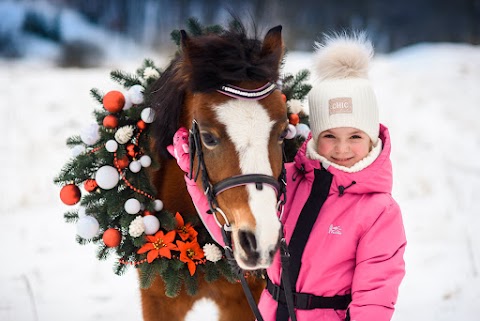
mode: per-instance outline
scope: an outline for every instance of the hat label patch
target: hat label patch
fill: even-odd
[[[353,111],[352,97],[340,97],[338,98],[334,98],[329,100],[329,115],[337,114],[342,113],[352,113]]]

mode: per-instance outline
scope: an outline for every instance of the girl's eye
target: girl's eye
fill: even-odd
[[[362,137],[358,135],[354,135],[350,138],[355,139],[361,139]]]
[[[331,134],[326,134],[322,137],[327,138],[335,138],[335,136]]]
[[[217,146],[219,142],[217,138],[212,134],[207,132],[202,132],[201,135],[203,144],[207,147],[213,148],[213,147]]]

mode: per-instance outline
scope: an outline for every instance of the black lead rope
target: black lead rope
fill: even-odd
[[[287,244],[282,232],[281,244],[280,245],[281,264],[282,268],[281,281],[284,285],[285,289],[285,296],[288,312],[292,321],[297,321],[295,311],[295,305],[293,297],[293,293],[292,288],[289,277],[290,259],[290,255]]]
[[[245,295],[247,299],[249,305],[253,313],[258,321],[264,321],[264,320],[259,310],[255,300],[246,280],[245,276],[242,269],[238,265],[234,257],[232,248],[231,239],[231,232],[226,230],[224,225],[221,230],[222,230],[222,234],[225,244],[224,248],[226,257],[231,267],[237,276],[240,281]]]

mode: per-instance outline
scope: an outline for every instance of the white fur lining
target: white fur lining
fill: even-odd
[[[382,142],[380,138],[377,142],[377,145],[371,150],[367,156],[350,167],[342,166],[331,162],[322,156],[317,153],[316,148],[315,142],[312,138],[307,144],[306,155],[309,159],[321,161],[323,167],[327,169],[330,165],[344,172],[351,173],[358,172],[364,169],[373,163],[377,158],[380,154],[382,150]]]

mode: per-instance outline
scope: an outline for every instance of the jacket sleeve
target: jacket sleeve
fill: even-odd
[[[356,265],[352,286],[352,301],[349,307],[350,321],[387,321],[391,320],[398,294],[398,288],[405,274],[405,265],[403,257],[406,244],[406,238],[400,209],[397,203],[393,202],[375,221],[371,227],[367,230],[358,243]]]
[[[203,224],[215,242],[224,247],[225,243],[223,239],[221,230],[214,217],[215,214],[210,214],[206,213],[210,210],[210,207],[207,198],[204,193],[200,190],[195,181],[190,179],[186,175],[184,176],[188,192]]]

